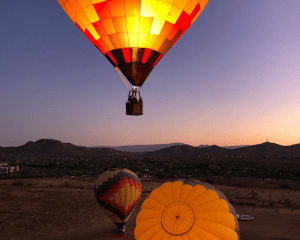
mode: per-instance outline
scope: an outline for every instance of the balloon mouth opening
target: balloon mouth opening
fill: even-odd
[[[194,224],[195,218],[195,214],[193,209],[188,203],[180,201],[174,201],[176,202],[172,202],[164,208],[161,218],[161,225],[164,230],[171,235],[182,235],[190,231],[192,228]]]

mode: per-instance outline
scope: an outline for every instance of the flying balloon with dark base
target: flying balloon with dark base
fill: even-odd
[[[82,32],[108,60],[120,74],[122,79],[130,83],[128,99],[126,103],[126,115],[143,115],[143,101],[140,95],[140,89],[153,69],[167,52],[181,37],[197,18],[206,6],[209,0],[58,0],[63,9],[71,19]]]

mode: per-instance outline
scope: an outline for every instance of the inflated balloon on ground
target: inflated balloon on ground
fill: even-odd
[[[136,240],[150,240],[154,239],[171,240],[187,240],[191,239],[196,240],[239,240],[239,227],[235,211],[226,198],[222,193],[218,191],[208,184],[193,180],[191,181],[180,180],[178,181],[165,183],[157,189],[153,190],[147,199],[143,203],[136,220],[136,226],[134,234]]]
[[[106,213],[112,220],[117,226],[120,230],[125,231],[125,225],[132,213],[141,195],[141,183],[139,179],[136,174],[131,171],[127,169],[112,169],[101,174],[96,181],[94,189],[96,198],[100,206],[104,208]]]

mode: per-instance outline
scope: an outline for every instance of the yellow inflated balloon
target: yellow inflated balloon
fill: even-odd
[[[184,179],[179,181],[165,183],[160,187],[154,190],[144,202],[138,215],[136,221],[136,226],[134,234],[136,240],[191,240],[239,240],[239,227],[235,211],[224,195],[209,184],[194,180],[185,181]]]

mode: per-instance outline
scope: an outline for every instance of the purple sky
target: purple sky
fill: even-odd
[[[69,19],[60,7],[56,0],[1,0],[0,9],[0,146],[10,146],[21,145],[30,140],[37,140],[41,138],[52,138],[80,145],[119,145],[182,142],[193,145],[208,144],[228,145],[261,143],[267,140],[285,145],[300,143],[300,0],[211,0],[204,11],[179,42],[169,52],[152,72],[142,89],[144,100],[145,115],[141,117],[129,117],[124,114],[127,91],[113,67],[83,35]]]

